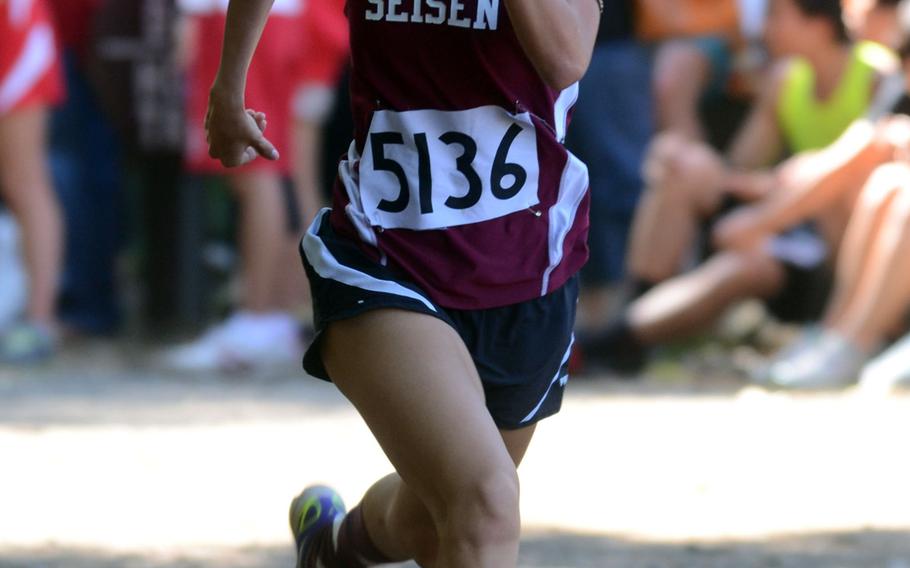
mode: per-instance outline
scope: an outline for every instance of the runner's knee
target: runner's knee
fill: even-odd
[[[513,469],[473,479],[449,498],[446,507],[445,524],[442,532],[444,538],[466,547],[479,548],[518,540],[520,533],[519,484],[517,472]]]

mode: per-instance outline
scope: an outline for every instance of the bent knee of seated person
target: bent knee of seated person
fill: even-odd
[[[907,184],[910,177],[910,165],[894,162],[877,167],[872,173],[860,192],[857,202],[857,207],[861,210],[867,212],[874,212],[888,205]]]
[[[666,135],[668,139],[664,142],[655,144],[645,172],[650,191],[658,191],[665,198],[672,199],[684,207],[688,206],[693,210],[703,215],[709,215],[715,212],[720,205],[724,193],[723,182],[726,171],[723,161],[716,151],[702,143],[680,140],[676,135]]]
[[[668,42],[660,49],[655,66],[654,81],[654,91],[658,104],[670,106],[678,104],[682,94],[693,94],[696,98],[685,102],[693,104],[697,103],[697,98],[702,91],[707,88],[711,70],[711,61],[704,52],[693,42],[681,40]]]
[[[891,218],[892,222],[899,224],[903,231],[910,231],[910,178],[905,178],[901,185],[896,188]]]

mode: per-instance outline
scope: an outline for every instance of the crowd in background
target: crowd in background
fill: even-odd
[[[910,3],[894,0],[616,0],[606,0],[597,45],[575,109],[567,144],[589,167],[591,190],[590,260],[584,271],[574,370],[639,376],[662,346],[709,331],[743,301],[762,306],[754,329],[789,324],[797,329],[761,346],[767,357],[747,369],[752,381],[774,388],[811,389],[861,385],[882,390],[910,382],[910,293],[910,120],[903,61],[910,50]],[[161,330],[209,328],[187,343],[164,349],[158,364],[183,371],[248,369],[298,360],[308,336],[307,286],[297,255],[298,238],[327,198],[338,157],[347,150],[351,129],[346,100],[347,31],[342,0],[276,0],[247,85],[247,106],[263,113],[252,115],[282,152],[281,158],[227,171],[208,157],[202,125],[209,87],[217,70],[227,0],[0,0],[0,363],[27,363],[49,359],[69,336],[119,333],[137,321],[148,338]]]

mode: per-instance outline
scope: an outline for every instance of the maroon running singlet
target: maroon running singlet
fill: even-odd
[[[579,90],[576,84],[560,92],[546,86],[519,44],[504,4],[499,0],[347,0],[352,43],[352,100],[355,130],[349,153],[340,163],[330,222],[337,234],[356,241],[368,256],[412,280],[443,308],[474,310],[515,304],[558,290],[585,262],[587,255],[588,176],[586,167],[563,146],[568,121]]]

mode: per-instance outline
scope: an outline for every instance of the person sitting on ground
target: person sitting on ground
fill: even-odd
[[[777,387],[800,389],[839,387],[856,382],[865,363],[885,341],[891,332],[900,328],[910,303],[910,275],[903,263],[910,248],[910,171],[907,160],[910,149],[910,64],[907,60],[910,48],[909,42],[903,51],[905,72],[890,79],[883,89],[882,104],[890,108],[884,119],[859,121],[831,148],[805,159],[803,165],[814,163],[814,174],[802,179],[791,176],[790,191],[776,193],[768,199],[741,209],[727,218],[717,227],[716,236],[725,246],[736,248],[748,247],[815,214],[834,201],[846,199],[855,203],[837,258],[836,277],[832,295],[820,324],[807,326],[797,339],[755,376],[758,381]],[[874,119],[879,109],[873,109],[869,119]]]
[[[49,107],[62,99],[64,89],[59,64],[58,49],[49,11],[43,0],[0,3],[0,131],[0,194],[6,207],[13,213],[23,232],[24,253],[29,281],[29,297],[25,319],[0,332],[0,363],[24,363],[44,360],[53,354],[56,346],[57,320],[55,311],[63,256],[63,222],[59,204],[54,193],[47,165],[47,138]]]
[[[847,200],[833,204],[817,216],[818,230],[803,226],[774,240],[771,245],[744,249],[721,248],[697,269],[675,278],[696,246],[702,224],[744,202],[760,200],[776,190],[776,175],[762,168],[778,160],[785,150],[796,154],[826,147],[867,111],[884,75],[895,69],[894,54],[874,43],[851,44],[841,17],[840,3],[835,0],[772,0],[766,30],[767,47],[779,61],[748,120],[739,133],[725,160],[709,147],[669,134],[657,138],[645,169],[649,185],[633,228],[629,270],[633,283],[633,302],[603,331],[581,340],[585,356],[622,372],[638,371],[646,360],[647,346],[686,336],[712,323],[724,310],[740,299],[761,298],[769,301],[773,312],[784,320],[803,321],[818,318],[825,301],[818,293],[818,286],[829,280],[826,263],[827,251],[835,249],[853,204]]]

